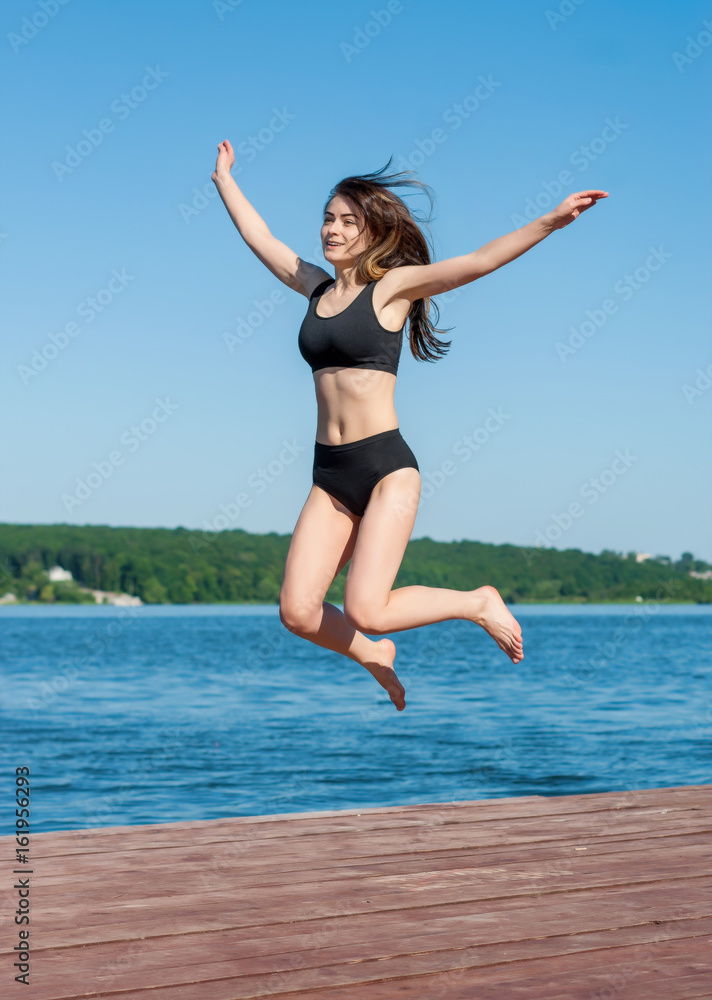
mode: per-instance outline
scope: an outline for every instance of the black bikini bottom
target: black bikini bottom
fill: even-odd
[[[363,516],[371,493],[378,482],[388,474],[400,468],[410,467],[420,470],[415,456],[401,435],[397,427],[359,440],[338,445],[331,445],[315,442],[313,473],[313,482],[343,504],[355,515]]]

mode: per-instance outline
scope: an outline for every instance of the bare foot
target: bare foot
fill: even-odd
[[[385,638],[374,643],[374,660],[363,664],[379,683],[387,692],[399,712],[405,708],[405,690],[397,677],[393,666],[396,650],[395,644],[392,640]]]
[[[474,607],[471,619],[483,628],[495,641],[498,645],[512,660],[515,664],[523,659],[523,648],[520,625],[507,608],[498,591],[493,586],[483,586],[473,591]]]

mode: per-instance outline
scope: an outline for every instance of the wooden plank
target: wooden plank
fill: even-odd
[[[525,853],[508,847],[452,850],[444,852],[402,852],[397,861],[392,854],[365,860],[337,857],[326,866],[315,859],[287,862],[273,855],[250,860],[249,866],[242,864],[229,853],[212,855],[206,858],[200,853],[196,869],[196,853],[192,848],[174,852],[171,859],[154,858],[143,865],[135,859],[128,863],[120,859],[107,858],[102,874],[102,884],[91,880],[83,889],[84,899],[103,896],[106,879],[123,880],[141,873],[143,867],[150,867],[152,879],[157,879],[169,872],[186,879],[185,884],[199,884],[206,892],[228,883],[232,889],[250,879],[261,886],[289,882],[293,885],[318,879],[325,881],[353,875],[372,875],[444,870],[465,866],[518,865],[525,857],[527,862],[558,863],[608,855],[626,857],[632,865],[637,861],[636,855],[644,853],[651,857],[657,850],[667,854],[678,849],[698,845],[701,837],[695,833],[626,840],[615,839],[578,845],[569,841],[527,845]],[[51,887],[56,894],[64,885],[73,889],[76,883],[76,865],[71,872],[49,873],[35,870],[35,883],[45,888]],[[712,851],[712,828],[708,841]]]
[[[328,835],[350,830],[363,830],[440,825],[489,823],[493,819],[508,820],[527,817],[559,816],[563,821],[579,813],[615,813],[622,810],[639,811],[712,809],[712,785],[703,785],[585,795],[491,799],[458,803],[439,803],[301,813],[292,813],[173,823],[107,827],[69,831],[52,831],[32,835],[38,852],[66,849],[76,854],[76,846],[83,843],[85,849],[111,849],[129,834],[133,850],[154,849],[174,844],[209,842],[224,839],[239,839],[240,833],[247,839],[257,835],[293,838],[312,832]],[[186,831],[193,831],[195,837],[185,838]],[[0,838],[0,844],[10,838]]]
[[[417,933],[426,925],[434,934],[465,931],[476,935],[478,940],[501,941],[526,935],[526,927],[548,927],[551,934],[561,934],[567,929],[572,933],[599,928],[645,925],[655,926],[655,919],[664,922],[704,918],[712,914],[712,882],[701,878],[690,884],[669,883],[598,889],[588,889],[534,898],[525,896],[485,901],[477,906],[463,902],[390,911],[386,915],[389,932],[403,936]],[[191,941],[215,940],[218,946],[238,939],[258,955],[279,951],[308,949],[346,938],[353,943],[383,939],[383,922],[370,912],[349,914],[342,917],[316,918],[305,900],[305,910],[294,921],[259,924],[248,927],[229,927],[214,932],[201,930],[188,922],[188,931],[176,920],[153,929],[155,941],[151,948],[172,947],[172,941],[182,941],[189,949]],[[128,943],[150,939],[149,929],[133,918],[115,927],[107,948],[121,941]],[[38,949],[54,947],[46,929],[38,930]],[[59,946],[70,942],[59,934]],[[612,905],[615,909],[615,917],[610,916]],[[91,944],[84,947],[105,947]]]
[[[310,997],[315,1000],[390,1000],[403,996],[449,1000],[473,1000],[473,988],[477,1000],[520,1000],[595,997],[596,990],[609,990],[613,981],[649,990],[645,1000],[671,1000],[670,986],[678,999],[707,995],[712,975],[708,944],[704,938],[686,938],[550,956],[477,966],[477,948],[447,956],[438,952],[441,969],[418,972],[425,964],[423,956],[410,955],[384,962],[363,962],[262,975],[202,980],[194,977],[183,981],[186,985],[121,990],[120,1000],[204,1000],[255,1000],[262,997]],[[97,992],[94,1000],[116,1000],[116,992]]]
[[[388,827],[371,823],[353,824],[348,828],[319,830],[315,828],[290,835],[286,829],[280,837],[264,835],[262,830],[256,829],[249,834],[235,835],[226,830],[221,836],[192,833],[165,843],[158,836],[143,845],[139,837],[124,835],[104,845],[79,842],[75,850],[67,849],[46,855],[33,843],[33,859],[53,857],[71,864],[79,856],[85,861],[94,855],[121,852],[128,854],[158,854],[190,845],[196,848],[217,848],[228,845],[241,845],[245,851],[280,852],[285,845],[300,853],[311,844],[328,847],[331,843],[343,843],[358,853],[360,845],[376,838],[385,842],[429,845],[434,839],[438,845],[458,847],[464,844],[497,844],[501,835],[527,835],[528,839],[537,839],[537,831],[541,830],[543,839],[559,839],[564,835],[569,837],[578,830],[582,835],[595,839],[640,832],[653,833],[670,831],[681,832],[685,829],[709,829],[712,824],[712,807],[697,807],[683,810],[628,810],[599,814],[594,825],[585,814],[575,813],[561,818],[532,816],[467,823],[421,823],[405,826]]]
[[[450,824],[407,832],[397,831],[382,833],[372,830],[341,831],[337,834],[312,833],[293,838],[273,839],[245,838],[239,841],[227,839],[222,843],[189,840],[189,849],[197,852],[226,851],[248,863],[259,857],[277,857],[301,864],[310,857],[321,863],[337,858],[371,858],[390,853],[398,857],[404,845],[411,851],[421,848],[428,851],[460,850],[464,848],[555,842],[565,837],[583,845],[603,837],[632,838],[643,836],[712,831],[712,819],[699,810],[682,817],[671,812],[643,812],[639,815],[620,814],[610,821],[593,823],[585,815],[577,814],[564,818],[564,824],[554,824],[550,819],[534,816],[480,825],[455,827]],[[121,856],[133,864],[139,857],[145,861],[159,856],[173,858],[172,852],[186,851],[186,842],[179,846],[155,847],[141,851],[126,845],[134,842],[126,837],[121,847],[109,853],[115,858]],[[82,869],[89,873],[103,871],[106,865],[106,852],[87,852],[81,856]],[[75,854],[53,858],[51,870],[55,873],[70,873],[76,870],[77,860]],[[41,855],[35,859],[41,867]]]
[[[92,904],[92,929],[98,933],[111,933],[111,925],[121,921],[127,905],[140,914],[143,921],[158,923],[182,918],[206,901],[223,917],[244,926],[281,919],[289,920],[307,898],[316,915],[421,906],[426,899],[432,905],[460,900],[473,902],[509,896],[566,892],[573,889],[698,878],[701,871],[712,869],[712,844],[695,844],[670,854],[662,849],[639,858],[633,870],[628,859],[611,854],[589,859],[585,853],[557,865],[530,862],[525,858],[515,864],[488,866],[463,863],[456,868],[385,874],[349,873],[338,879],[320,879],[283,884],[266,880],[261,883],[248,874],[225,880],[207,896],[198,874],[167,872],[162,879],[151,872],[149,886],[141,885],[139,870],[128,904],[107,891],[111,883],[125,889],[126,876],[112,882],[110,873],[105,873],[101,893],[85,894],[67,887],[56,892],[54,904],[35,905],[35,921],[58,929],[82,924],[82,916]]]
[[[106,898],[105,886],[110,882],[125,888],[127,878],[136,878],[130,892],[133,900],[152,899],[156,894],[155,886],[160,883],[161,895],[184,896],[190,903],[190,895],[210,891],[214,898],[258,888],[265,899],[275,898],[284,903],[286,890],[291,897],[307,893],[314,898],[330,898],[335,893],[360,885],[378,893],[389,886],[415,893],[432,887],[453,885],[462,890],[473,888],[479,893],[482,888],[512,881],[517,892],[528,887],[543,892],[574,886],[589,877],[610,880],[617,884],[627,881],[632,868],[629,854],[576,852],[552,862],[530,859],[526,851],[490,866],[476,853],[464,851],[457,856],[436,864],[424,853],[420,859],[401,863],[363,864],[355,863],[336,869],[311,867],[298,878],[290,879],[285,891],[283,872],[255,871],[246,866],[221,873],[219,879],[206,881],[202,871],[168,867],[158,871],[143,867],[113,869],[107,866],[102,873],[102,884],[89,886],[78,900],[75,888],[63,881],[54,887],[54,894],[64,907],[71,905],[73,899],[79,908],[94,900]],[[665,845],[636,854],[635,873],[630,880],[684,877],[688,874],[698,875],[712,859],[712,840],[707,843],[691,843],[672,852]]]
[[[390,926],[410,912],[421,922],[432,920],[434,916],[499,909],[512,899],[527,900],[535,896],[541,906],[547,895],[517,892],[516,887],[504,882],[495,895],[470,890],[467,896],[456,891],[441,889],[409,898],[402,893],[382,893],[378,899],[375,894],[358,894],[358,898],[350,899],[343,894],[318,901],[306,894],[283,901],[272,899],[269,905],[260,897],[243,901],[201,896],[186,899],[159,896],[143,905],[108,897],[103,906],[84,910],[68,923],[60,906],[58,914],[52,907],[35,908],[34,923],[43,947],[51,947],[174,934],[238,929],[242,935],[255,934],[255,928],[271,925],[286,927],[295,921],[309,920],[316,933],[317,921],[334,924],[345,918],[363,917],[372,926]],[[609,907],[626,891],[633,888],[652,888],[651,903],[662,890],[677,901],[682,916],[686,899],[695,903],[699,891],[707,901],[712,895],[712,880],[698,876],[685,879],[648,882],[631,880],[625,886],[608,884],[593,887],[587,884],[549,895],[560,909],[570,906],[575,893],[583,893],[593,903],[596,889]]]
[[[428,973],[443,962],[449,968],[458,968],[465,954],[471,967],[482,967],[635,944],[652,944],[660,941],[712,935],[712,916],[698,920],[675,921],[656,925],[649,923],[613,930],[605,929],[551,935],[528,913],[520,915],[519,928],[537,929],[538,936],[499,940],[493,928],[489,928],[494,941],[484,940],[474,928],[442,929],[438,934],[423,926],[406,935],[399,934],[397,926],[389,929],[384,951],[384,935],[366,942],[353,942],[346,933],[329,945],[312,941],[312,947],[298,951],[256,953],[261,940],[244,941],[241,935],[224,935],[219,943],[216,935],[192,935],[200,940],[186,941],[184,937],[168,942],[136,942],[129,947],[124,944],[103,945],[82,951],[82,965],[96,977],[99,987],[111,985],[114,990],[145,989],[191,982],[290,972],[357,963],[363,968],[366,961],[379,962],[387,970],[393,961],[415,955]],[[42,953],[40,971],[33,978],[34,987],[48,990],[53,987],[57,997],[71,996],[76,960],[73,950],[59,949]],[[560,918],[561,930],[566,931],[565,920]]]
[[[231,860],[230,853],[205,858],[203,853],[193,848],[175,849],[169,858],[133,858],[128,863],[120,856],[106,857],[102,868],[93,869],[117,880],[149,870],[155,880],[168,873],[181,876],[187,885],[199,885],[203,888],[229,881],[231,887],[246,887],[255,882],[262,887],[271,883],[281,885],[286,879],[293,885],[303,882],[326,881],[348,877],[412,873],[491,865],[518,865],[524,857],[528,863],[579,864],[589,859],[625,858],[635,864],[639,855],[666,858],[675,850],[712,851],[712,827],[709,838],[700,838],[699,832],[659,837],[580,844],[568,842],[527,845],[525,851],[511,846],[495,848],[489,846],[445,851],[405,851],[399,856],[392,853],[366,858],[353,857],[318,860],[312,856],[287,862],[273,855],[250,859],[249,865]],[[36,880],[61,892],[61,886],[72,886],[76,877],[76,863],[73,876],[65,871],[53,872],[54,863],[50,863],[50,872],[35,871]],[[102,886],[95,882],[86,886],[86,898],[103,894]],[[200,869],[196,870],[196,861],[202,862]]]
[[[300,856],[313,845],[322,850],[333,844],[353,845],[355,855],[372,841],[418,850],[431,849],[434,843],[444,850],[458,850],[465,846],[501,846],[500,836],[509,830],[511,842],[537,840],[537,831],[543,830],[547,841],[586,839],[596,843],[614,839],[671,835],[712,829],[712,806],[686,810],[655,810],[623,811],[613,815],[591,818],[582,813],[566,817],[514,817],[506,821],[492,820],[486,824],[440,824],[418,828],[378,830],[367,827],[344,830],[337,833],[314,830],[299,837],[263,838],[257,831],[250,837],[214,839],[200,838],[191,831],[179,843],[147,847],[139,851],[132,836],[123,837],[101,851],[81,851],[82,863],[101,865],[101,854],[124,854],[131,860],[138,856],[147,856],[155,860],[186,847],[217,850],[229,846],[235,850],[281,858],[286,847]],[[75,852],[52,855],[36,854],[33,858],[53,859],[53,870],[60,871],[62,863],[68,867],[77,861]],[[10,847],[12,838],[4,838]],[[343,853],[343,848],[334,855]]]

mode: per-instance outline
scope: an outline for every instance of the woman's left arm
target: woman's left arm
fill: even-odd
[[[520,256],[553,232],[571,223],[582,213],[597,203],[598,199],[608,197],[608,192],[597,190],[587,190],[570,195],[553,210],[521,228],[495,239],[473,252],[426,265],[406,265],[393,268],[381,279],[389,292],[387,301],[403,298],[413,301],[450,291],[488,274]]]
[[[489,273],[520,256],[555,230],[563,228],[571,223],[582,213],[595,205],[600,198],[608,197],[608,192],[597,190],[588,190],[570,195],[553,210],[521,228],[489,242],[474,252],[476,278]]]

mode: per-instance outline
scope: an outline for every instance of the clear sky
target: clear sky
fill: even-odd
[[[418,459],[426,488],[412,536],[532,545],[543,538],[561,548],[631,550],[712,560],[710,431],[712,420],[712,345],[710,341],[710,78],[712,74],[712,15],[708,2],[569,0],[549,6],[527,0],[393,0],[389,2],[146,0],[11,0],[2,7],[4,155],[2,159],[3,479],[1,520],[13,522],[243,528],[254,532],[291,532],[310,488],[316,410],[311,373],[296,348],[307,300],[280,283],[242,242],[210,183],[218,142],[228,137],[238,151],[236,180],[274,234],[302,256],[326,266],[318,248],[322,206],[332,186],[344,176],[378,170],[393,155],[392,169],[412,168],[437,196],[430,226],[436,260],[472,251],[582,188],[608,189],[610,197],[499,271],[439,299],[440,327],[452,327],[450,354],[435,364],[416,362],[405,343],[395,398],[401,430]],[[415,191],[405,199],[423,217],[428,201]]]

